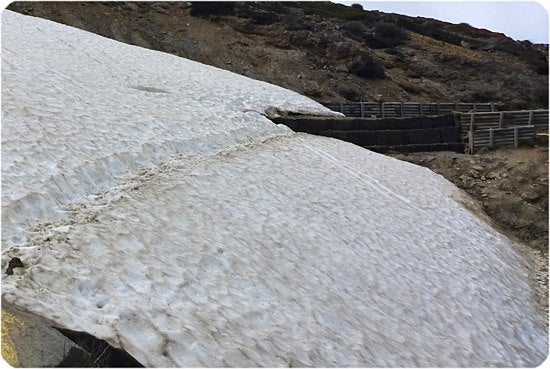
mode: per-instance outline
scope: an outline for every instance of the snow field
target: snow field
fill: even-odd
[[[446,180],[428,170],[333,139],[294,133],[267,120],[262,114],[268,108],[324,114],[333,113],[306,98],[286,90],[166,54],[129,46],[69,27],[4,11],[2,50],[2,269],[11,257],[19,256],[26,264],[11,276],[2,276],[2,300],[51,320],[62,327],[89,333],[125,350],[147,366],[535,366],[547,357],[547,332],[526,280],[525,265],[510,241],[464,207],[462,193]]]

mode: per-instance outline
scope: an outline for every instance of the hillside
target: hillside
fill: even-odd
[[[15,2],[8,9],[77,27],[130,44],[167,52],[288,88],[322,102],[331,101],[421,101],[498,102],[509,108],[534,108],[548,106],[548,46],[515,41],[502,34],[472,27],[464,23],[455,25],[431,19],[390,14],[337,4],[316,2],[257,2],[223,3],[153,2],[145,3]]]

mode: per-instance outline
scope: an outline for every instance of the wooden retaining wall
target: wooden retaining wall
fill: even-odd
[[[528,125],[534,125],[537,132],[548,132],[549,120],[549,110],[524,110],[522,111],[481,112],[477,113],[462,113],[460,117],[461,125],[464,133],[474,130],[485,130],[491,128],[495,129],[515,126]]]
[[[498,107],[495,103],[432,103],[410,102],[368,102],[346,103],[324,103],[323,105],[332,110],[340,112],[349,117],[363,117],[380,118],[403,117],[434,116],[450,114],[453,112],[493,112],[497,111]]]
[[[443,116],[433,117],[396,118],[386,119],[351,118],[336,118],[301,116],[276,117],[271,119],[278,124],[283,124],[295,131],[308,133],[335,138],[350,142],[377,152],[386,152],[390,150],[402,152],[437,151],[449,151],[464,152],[464,145],[460,137],[461,133],[458,123],[453,114]]]
[[[460,116],[462,136],[466,142],[467,140],[468,152],[473,153],[480,147],[495,147],[507,145],[513,145],[517,147],[521,144],[533,144],[535,141],[535,135],[539,132],[548,132],[549,122],[549,117],[548,110],[528,110],[524,111],[512,111],[469,113],[464,113]]]

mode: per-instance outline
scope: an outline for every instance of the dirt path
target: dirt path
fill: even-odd
[[[396,158],[429,168],[441,175],[465,191],[473,198],[478,201],[481,207],[503,233],[520,244],[521,251],[531,266],[530,278],[536,292],[536,297],[544,311],[548,313],[548,158],[548,146],[516,148],[508,148],[486,151],[473,155],[467,155],[450,152],[417,153],[407,154],[393,154]]]

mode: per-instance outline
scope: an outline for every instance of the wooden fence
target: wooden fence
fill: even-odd
[[[410,102],[368,102],[346,103],[328,103],[322,104],[332,110],[340,112],[349,117],[362,117],[381,118],[404,117],[411,117],[439,115],[449,114],[453,112],[496,112],[498,107],[495,103],[432,103]]]
[[[324,103],[326,107],[342,113],[347,117],[357,117],[379,119],[404,118],[438,116],[459,112],[462,139],[468,145],[468,152],[473,153],[477,147],[493,147],[505,145],[512,145],[516,147],[521,143],[533,143],[537,132],[548,132],[549,120],[548,110],[498,111],[502,107],[494,103],[432,103],[410,102],[369,102],[341,103]]]
[[[521,143],[533,143],[535,139],[535,134],[539,132],[548,132],[549,126],[549,114],[548,110],[527,110],[525,111],[507,111],[495,112],[463,113],[460,117],[462,136],[468,143],[468,152],[473,153],[477,148],[484,147],[493,147],[513,144],[515,148]]]

